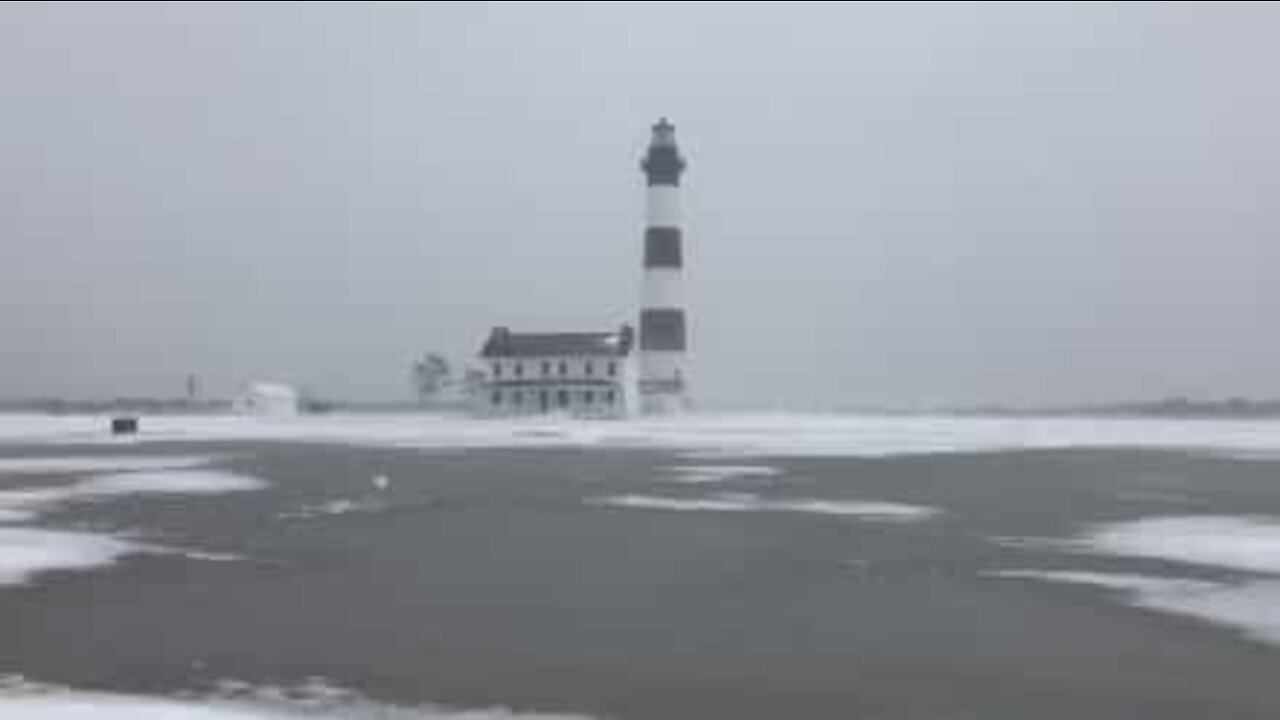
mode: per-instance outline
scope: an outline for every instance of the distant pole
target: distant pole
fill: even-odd
[[[186,383],[187,402],[193,403],[196,401],[198,394],[198,381],[195,374],[189,374]]]

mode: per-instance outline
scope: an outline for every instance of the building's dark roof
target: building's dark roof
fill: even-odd
[[[630,354],[634,341],[634,331],[629,325],[625,325],[615,332],[557,333],[518,333],[502,327],[493,328],[480,353],[482,357],[521,357],[586,355],[623,357]]]

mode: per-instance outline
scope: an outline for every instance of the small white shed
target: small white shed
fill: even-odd
[[[250,415],[279,416],[295,415],[299,413],[299,395],[296,389],[286,384],[274,382],[259,382],[248,383],[244,391],[233,401],[233,408],[237,413]]]

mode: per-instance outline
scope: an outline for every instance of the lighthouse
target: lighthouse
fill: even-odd
[[[647,203],[643,263],[643,279],[639,331],[639,390],[641,411],[651,414],[666,414],[680,411],[688,407],[688,378],[687,374],[688,328],[685,310],[683,237],[681,226],[680,180],[686,164],[676,143],[674,126],[665,117],[652,127],[652,138],[641,165],[647,181]]]

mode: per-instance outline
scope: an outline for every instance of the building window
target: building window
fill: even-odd
[[[551,365],[549,361],[542,361],[541,366],[541,374],[544,376],[548,376],[550,373],[550,365]]]
[[[521,406],[523,402],[524,393],[520,391],[514,391],[512,395],[512,399],[515,406]]]
[[[494,390],[492,394],[492,403],[495,407],[501,405],[502,397],[501,391]]]
[[[585,375],[589,377],[593,375],[594,369],[592,361],[586,361],[584,367]]]
[[[495,361],[492,367],[493,371],[492,373],[494,378],[500,378],[502,375],[502,370],[501,363]]]
[[[617,373],[617,362],[612,360],[608,362],[607,369],[607,374],[611,377],[615,377]]]
[[[557,394],[557,401],[560,407],[567,407],[569,404],[569,392],[566,390],[559,390]]]
[[[561,376],[567,375],[568,367],[567,362],[561,361],[558,367],[558,371]]]
[[[539,393],[540,410],[543,412],[546,412],[549,406],[549,394],[547,390],[541,390]]]
[[[592,404],[594,401],[594,395],[593,391],[588,390],[583,392],[583,402],[588,405]]]
[[[604,395],[604,400],[605,404],[609,405],[613,405],[615,401],[615,392],[612,390],[607,390]]]
[[[523,363],[517,362],[514,367],[514,373],[516,377],[523,377]]]

